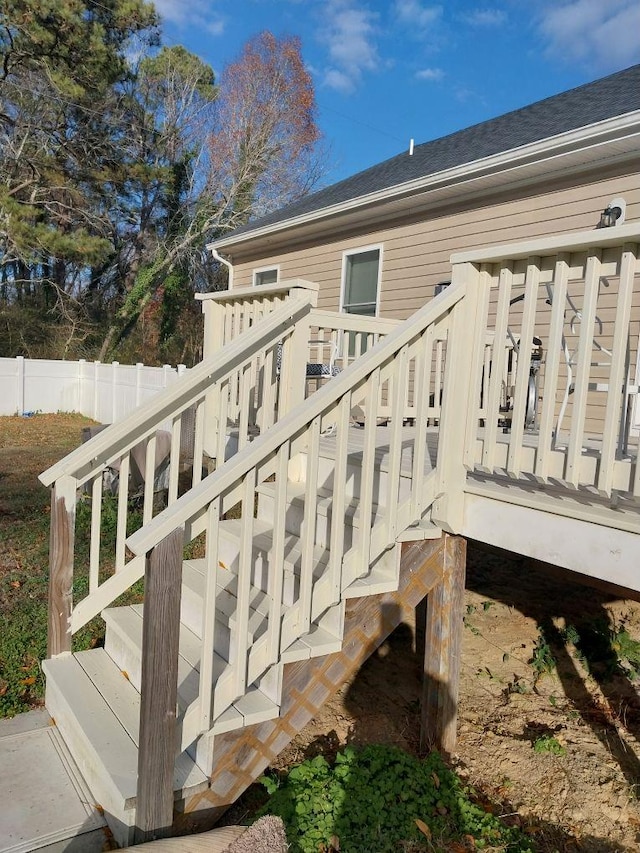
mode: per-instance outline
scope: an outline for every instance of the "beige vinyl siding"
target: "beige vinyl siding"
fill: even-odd
[[[535,191],[530,189],[488,200],[476,199],[475,203],[439,212],[426,219],[402,220],[375,230],[365,229],[341,238],[295,247],[289,251],[245,261],[234,257],[236,286],[250,285],[255,268],[280,264],[280,281],[298,277],[320,284],[319,307],[330,310],[339,309],[343,253],[375,244],[383,247],[383,262],[380,289],[380,316],[404,319],[433,297],[436,283],[451,279],[450,254],[464,250],[593,228],[598,222],[600,213],[613,197],[622,196],[627,201],[626,221],[640,220],[640,177],[628,167],[611,169],[605,177],[602,171],[567,180],[565,186],[548,186]],[[598,315],[603,323],[602,346],[610,347],[618,281],[612,280],[609,288],[603,288],[598,304]],[[601,429],[607,392],[590,392],[586,430],[597,433]],[[546,347],[550,310],[541,298],[535,331]],[[632,312],[632,339],[637,340],[640,307],[636,290]],[[556,414],[559,410],[566,378],[566,367],[561,364]],[[522,302],[513,306],[512,313],[515,329],[519,326]],[[575,282],[570,288],[580,306],[579,284]],[[489,309],[491,327],[495,306],[495,290]],[[633,372],[637,354],[635,345],[630,359]],[[571,422],[571,400],[566,415],[565,427]],[[521,291],[515,286],[514,295]],[[599,378],[596,370],[593,381]]]
[[[294,248],[290,251],[246,261],[234,257],[235,285],[239,287],[251,284],[253,269],[280,263],[280,281],[300,276],[320,284],[319,307],[336,311],[339,307],[342,261],[342,252],[373,244],[383,244],[384,252],[381,286],[380,315],[404,319],[432,297],[435,284],[451,277],[449,258],[452,253],[483,246],[591,228],[598,222],[600,212],[614,196],[623,196],[627,202],[627,221],[640,218],[640,184],[638,173],[624,173],[600,179],[584,176],[582,182],[574,186],[529,193],[526,197],[503,198],[484,205],[480,199],[475,205],[439,213],[429,219],[411,222],[401,221],[391,226],[350,235],[344,238]]]

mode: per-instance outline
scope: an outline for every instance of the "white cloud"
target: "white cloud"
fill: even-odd
[[[224,21],[222,17],[212,12],[210,0],[190,0],[186,2],[182,0],[154,0],[154,5],[157,11],[163,19],[181,28],[196,28],[203,29],[215,36],[221,35],[224,30]]]
[[[493,27],[502,25],[506,21],[507,17],[506,12],[502,10],[494,8],[484,8],[482,9],[476,9],[460,15],[460,19],[471,26],[476,27]]]
[[[324,82],[328,87],[347,94],[353,91],[355,87],[353,79],[347,74],[335,68],[330,68],[325,71],[324,78]]]
[[[445,74],[443,70],[439,68],[426,68],[416,72],[415,77],[420,80],[433,81],[439,81],[444,78]]]
[[[325,85],[343,92],[353,91],[360,80],[364,72],[375,70],[379,65],[379,60],[376,43],[376,15],[352,0],[328,0],[323,11],[325,25],[318,34],[319,39],[328,47],[329,63],[324,75]]]
[[[640,61],[640,3],[636,0],[570,0],[566,2],[548,4],[539,18],[539,30],[546,44],[546,55],[563,57],[571,61],[581,61],[605,71],[616,70]]]
[[[421,31],[429,30],[442,16],[443,8],[439,5],[426,5],[416,0],[396,0],[394,9],[399,21],[406,25]]]

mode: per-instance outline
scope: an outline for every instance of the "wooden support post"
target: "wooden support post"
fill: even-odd
[[[456,738],[457,708],[463,623],[464,594],[466,565],[466,539],[445,534],[443,553],[443,577],[427,596],[427,605],[424,668],[421,715],[421,750],[437,749],[447,756],[455,750]]]
[[[48,619],[48,658],[71,651],[72,645],[71,625],[75,527],[76,483],[72,477],[63,476],[56,481],[51,490]]]
[[[144,605],[138,774],[136,816],[136,843],[166,836],[172,831],[174,798],[173,783],[176,746],[176,716],[180,607],[184,528],[180,527],[169,535],[147,556],[145,578],[145,601]]]

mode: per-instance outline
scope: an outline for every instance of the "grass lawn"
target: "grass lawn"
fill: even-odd
[[[44,681],[39,662],[46,656],[46,612],[47,608],[50,493],[37,479],[40,473],[80,444],[82,427],[93,422],[74,414],[40,414],[30,418],[0,416],[0,716],[10,716],[28,709],[42,700]]]

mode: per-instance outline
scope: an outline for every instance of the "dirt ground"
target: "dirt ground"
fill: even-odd
[[[456,768],[499,813],[531,832],[541,851],[585,851],[593,853],[640,850],[640,808],[637,798],[640,787],[640,683],[632,666],[622,659],[626,650],[632,656],[640,651],[640,605],[577,583],[574,576],[468,544],[467,585]],[[320,752],[329,756],[345,743],[388,742],[418,752],[419,740],[420,661],[415,649],[415,626],[402,625],[359,672],[354,682],[343,689],[281,756],[277,766],[283,768]]]

